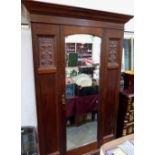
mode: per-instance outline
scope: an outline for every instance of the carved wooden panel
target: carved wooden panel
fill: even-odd
[[[39,64],[40,68],[44,68],[55,67],[55,61],[54,46],[54,37],[44,36],[39,36],[38,40],[39,38]]]
[[[110,39],[109,41],[109,45],[108,60],[108,67],[118,67],[119,66],[118,61],[118,55],[119,51],[118,53],[120,46],[120,40],[116,39]]]

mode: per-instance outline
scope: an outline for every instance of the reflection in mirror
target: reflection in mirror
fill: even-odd
[[[67,121],[66,125],[67,129],[67,150],[68,150],[90,143],[95,142],[97,138],[97,122],[98,108],[99,80],[100,56],[101,42],[101,38],[95,36],[84,34],[75,34],[77,35],[72,35],[65,37],[66,71],[66,115]]]

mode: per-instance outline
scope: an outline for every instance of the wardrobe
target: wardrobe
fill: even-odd
[[[39,148],[39,155],[79,155],[88,153],[89,154],[98,154],[97,152],[102,144],[116,138],[117,120],[117,115],[118,111],[120,78],[121,66],[122,48],[124,29],[124,24],[132,18],[133,16],[114,13],[95,10],[81,8],[69,6],[53,4],[45,2],[23,0],[22,2],[29,12],[29,17],[32,33],[33,56],[34,64],[35,86],[36,97],[37,117],[38,127],[37,125]],[[97,124],[97,130],[96,141],[75,148],[71,150],[66,149],[67,144],[66,143],[67,139],[66,132],[66,100],[65,73],[66,75],[65,66],[65,37],[77,34],[85,34],[98,37],[101,39],[100,54],[99,92],[98,99],[99,97]]]

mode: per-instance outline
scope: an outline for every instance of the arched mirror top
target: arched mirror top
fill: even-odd
[[[69,35],[65,37],[65,43],[75,42],[86,43],[92,43],[95,41],[93,40],[98,40],[98,41],[101,45],[101,38],[100,37],[88,34],[72,34],[74,35]]]
[[[77,53],[78,57],[78,59],[82,59],[80,58],[87,59],[93,61],[93,64],[99,63],[100,59],[100,55],[102,39],[100,37],[88,34],[75,34],[73,35],[69,35],[65,37],[65,42],[66,54],[68,55],[70,53],[75,53],[73,52]]]

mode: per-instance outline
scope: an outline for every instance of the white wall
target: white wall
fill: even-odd
[[[76,6],[86,8],[90,8],[98,10],[110,11],[118,13],[131,14],[133,14],[134,11],[133,4],[134,1],[132,0],[65,0],[67,1],[63,0],[44,0],[44,2],[47,2],[59,4],[63,4],[72,6]],[[42,1],[40,0],[34,0],[37,1]]]
[[[21,126],[36,126],[37,124],[36,114],[35,97],[34,80],[33,65],[32,52],[31,33],[30,28],[27,26],[22,26],[21,31],[21,104]]]
[[[32,54],[31,35],[30,28],[22,28],[21,31],[21,40],[22,64],[22,79],[21,77],[22,84],[21,109],[21,116],[22,124],[20,125],[30,125],[35,126],[37,125],[36,118],[35,98],[34,82],[33,65],[32,58]],[[117,13],[121,13],[133,15],[134,14],[133,1],[134,0],[65,0],[44,0],[46,3],[46,1],[59,4],[63,4],[68,5],[81,7],[99,10],[116,12]],[[125,25],[125,30],[128,31],[134,31],[133,19]]]

